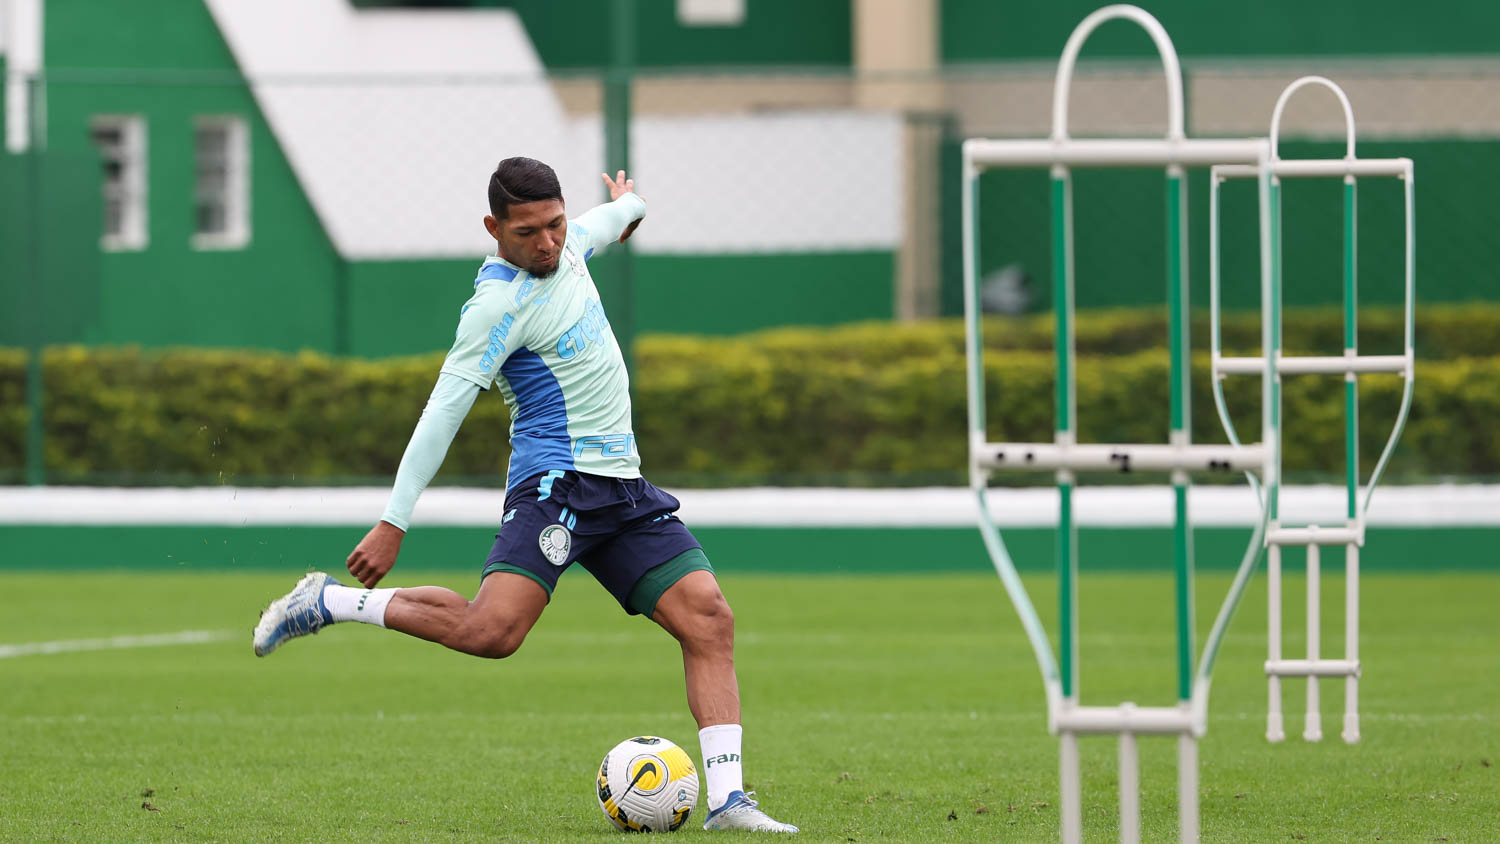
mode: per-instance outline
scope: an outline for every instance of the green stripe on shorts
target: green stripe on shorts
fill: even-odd
[[[507,572],[526,576],[542,586],[550,599],[553,589],[541,576],[527,570],[511,564],[502,562],[495,562],[486,566],[481,575],[481,581],[490,574],[498,572]]]
[[[626,603],[629,613],[643,615],[652,618],[656,604],[664,593],[684,576],[695,571],[707,571],[712,574],[713,570],[702,548],[693,548],[648,570],[633,586]]]

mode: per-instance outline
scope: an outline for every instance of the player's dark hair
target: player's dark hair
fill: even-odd
[[[509,205],[563,198],[561,188],[554,170],[545,163],[526,157],[512,157],[501,161],[490,178],[488,190],[489,205],[493,216],[498,219],[507,219]]]

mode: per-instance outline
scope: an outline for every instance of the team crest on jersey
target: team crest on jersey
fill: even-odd
[[[571,536],[567,528],[560,524],[554,524],[543,529],[539,536],[539,546],[542,553],[550,563],[556,566],[562,566],[566,561],[571,545]]]

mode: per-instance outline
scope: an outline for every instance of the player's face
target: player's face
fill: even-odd
[[[567,223],[563,200],[554,199],[511,205],[505,220],[486,215],[485,222],[487,230],[497,240],[500,257],[538,277],[549,277],[558,267],[567,232]]]

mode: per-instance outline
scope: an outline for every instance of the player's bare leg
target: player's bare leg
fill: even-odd
[[[549,601],[545,589],[531,578],[508,572],[496,572],[485,577],[474,600],[470,601],[454,591],[434,586],[397,589],[385,611],[386,627],[465,653],[487,658],[503,658],[515,653]]]
[[[733,662],[734,616],[713,575],[707,571],[692,571],[669,588],[658,601],[652,618],[681,643],[688,701],[691,712],[699,725],[709,810],[704,829],[739,829],[796,833],[799,828],[776,821],[765,814],[743,789],[739,692]]]
[[[740,723],[740,709],[738,687],[733,662],[733,614],[713,575],[706,571],[693,571],[662,593],[652,618],[678,640],[682,648],[688,702],[691,711],[700,728]]]
[[[340,621],[360,621],[396,630],[469,654],[489,658],[504,658],[517,650],[547,604],[548,596],[542,586],[529,578],[508,572],[496,572],[486,577],[472,602],[453,590],[434,586],[394,589],[370,589],[343,586],[324,573],[318,572],[305,576],[289,594],[274,601],[263,614],[254,636],[255,654],[265,656],[290,639],[318,632],[323,626]]]

